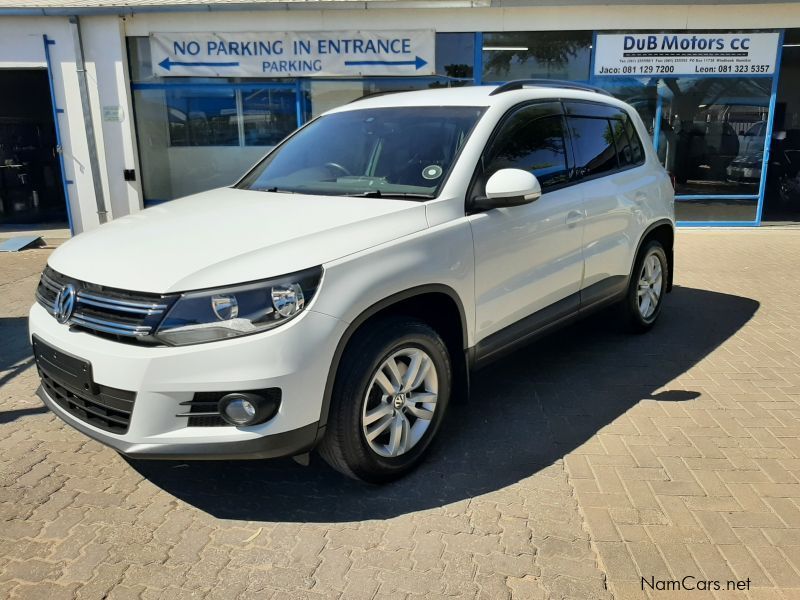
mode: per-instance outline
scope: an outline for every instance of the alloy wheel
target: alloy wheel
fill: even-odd
[[[438,394],[438,374],[432,358],[420,348],[410,347],[397,350],[381,364],[372,377],[368,386],[362,409],[362,431],[369,446],[378,455],[388,458],[403,455],[416,446],[430,426],[435,413]]]
[[[663,273],[661,262],[656,253],[651,251],[644,259],[641,271],[639,277],[637,294],[638,308],[641,316],[646,320],[650,319],[656,311],[661,298],[663,287]]]

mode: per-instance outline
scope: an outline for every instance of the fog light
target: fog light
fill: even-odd
[[[240,426],[249,426],[262,423],[273,417],[277,411],[280,400],[271,397],[267,398],[254,393],[239,392],[226,395],[219,400],[219,411],[222,418],[231,425]]]

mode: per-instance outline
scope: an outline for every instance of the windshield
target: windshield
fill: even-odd
[[[241,189],[331,195],[344,195],[425,199],[436,196],[459,152],[484,110],[476,107],[427,106],[423,107],[396,107],[354,110],[330,114],[313,121],[273,151],[236,186]]]

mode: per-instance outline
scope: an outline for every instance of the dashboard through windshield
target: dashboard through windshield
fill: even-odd
[[[420,107],[390,107],[344,111],[323,116],[310,123],[280,145],[236,185],[239,189],[309,194],[398,198],[423,200],[433,198],[437,195],[460,151],[485,109],[481,107],[451,106],[424,106]]]

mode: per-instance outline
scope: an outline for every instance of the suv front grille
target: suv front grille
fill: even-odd
[[[72,313],[66,322],[72,326],[105,337],[111,337],[119,341],[130,341],[144,343],[157,343],[152,336],[156,328],[177,296],[125,291],[76,280],[58,273],[47,266],[42,274],[36,293],[36,299],[50,314],[55,316],[57,296],[69,283],[76,288],[75,302]]]

